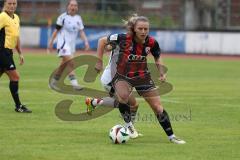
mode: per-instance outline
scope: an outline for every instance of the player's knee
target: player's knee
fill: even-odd
[[[13,79],[13,81],[19,81],[20,80],[20,76],[18,75],[16,75]]]
[[[19,81],[20,79],[20,78],[19,74],[15,73],[17,74],[13,74],[9,76],[10,81]]]

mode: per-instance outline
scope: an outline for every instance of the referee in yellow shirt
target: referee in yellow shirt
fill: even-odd
[[[32,111],[28,109],[25,105],[22,105],[20,101],[18,91],[19,85],[19,73],[17,72],[15,64],[13,58],[13,49],[16,49],[19,55],[20,64],[21,66],[24,62],[24,58],[21,51],[19,35],[20,29],[20,22],[19,18],[15,13],[15,12],[17,5],[17,0],[4,0],[4,5],[3,10],[0,14],[0,78],[3,73],[6,73],[8,76],[10,81],[9,86],[11,93],[12,96],[15,103],[15,110],[16,112],[25,113],[31,113]]]

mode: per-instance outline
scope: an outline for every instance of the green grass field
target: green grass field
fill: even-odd
[[[168,81],[174,86],[174,90],[167,94],[162,96],[162,101],[172,120],[172,124],[176,135],[187,141],[187,145],[177,145],[171,144],[155,119],[151,118],[152,112],[145,102],[141,99],[138,99],[140,105],[138,118],[135,126],[144,136],[137,139],[128,141],[128,143],[123,145],[116,145],[111,143],[108,137],[109,129],[116,124],[123,123],[119,116],[118,110],[114,110],[104,116],[88,121],[75,121],[71,122],[63,121],[57,118],[54,111],[56,104],[63,99],[70,99],[74,101],[74,105],[71,109],[72,113],[85,112],[84,97],[73,95],[67,95],[58,93],[48,88],[48,79],[51,73],[58,64],[58,60],[54,55],[32,54],[26,54],[25,57],[26,62],[24,66],[18,66],[21,75],[20,90],[21,100],[33,110],[33,114],[20,114],[14,112],[14,105],[8,87],[8,80],[5,74],[0,80],[0,160],[7,160],[77,160],[81,159],[98,160],[134,160],[144,160],[148,159],[155,160],[208,160],[239,159],[240,155],[238,151],[240,147],[240,78],[239,70],[240,61],[192,59],[166,58],[164,61],[168,68]],[[101,89],[100,81],[97,81],[93,84],[88,85],[94,87]],[[77,71],[79,78],[84,71],[80,69]]]

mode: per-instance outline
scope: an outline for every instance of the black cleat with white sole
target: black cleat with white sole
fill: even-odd
[[[32,113],[32,111],[28,109],[25,105],[20,105],[16,107],[15,110],[16,112],[23,113]]]

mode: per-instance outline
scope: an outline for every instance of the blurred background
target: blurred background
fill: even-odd
[[[130,15],[134,13],[146,16],[150,19],[152,32],[150,33],[154,36],[156,36],[162,46],[164,51],[169,52],[194,52],[194,49],[186,50],[186,43],[189,32],[193,37],[200,36],[200,40],[191,38],[190,37],[189,41],[195,40],[200,42],[200,47],[208,43],[216,40],[217,44],[222,35],[227,34],[219,44],[220,46],[226,38],[235,41],[240,41],[237,37],[230,37],[232,36],[240,31],[240,0],[120,0],[116,1],[110,0],[79,0],[79,12],[84,22],[86,32],[90,40],[92,49],[96,49],[96,42],[98,38],[106,34],[121,32],[123,28],[122,19],[126,19]],[[47,40],[51,34],[58,16],[65,11],[67,0],[18,0],[18,7],[17,12],[20,16],[22,26],[29,27],[27,31],[22,28],[22,33],[28,32],[36,35],[36,32],[40,32],[39,45],[31,44],[34,40],[29,40],[29,43],[25,43],[26,39],[23,41],[26,46],[40,47],[45,48],[47,45]],[[234,48],[229,51],[222,51],[221,46],[209,47],[211,48],[216,48],[212,50],[207,47],[207,51],[197,50],[196,52],[210,53],[215,53],[217,54],[223,52],[227,54],[235,54],[240,52],[240,48],[235,49],[237,44],[230,42],[229,45],[234,45],[234,47],[228,45],[228,48]],[[82,42],[79,38],[79,43],[78,48],[81,48]],[[170,47],[168,43],[172,44]],[[201,44],[201,39],[203,40]]]
[[[79,0],[79,12],[84,20],[85,25],[117,26],[121,25],[121,19],[124,19],[132,13],[139,13],[137,14],[148,16],[151,21],[153,28],[170,29],[193,30],[231,30],[240,29],[240,0],[147,0],[120,0],[116,1],[110,0]],[[66,5],[66,0],[18,0],[18,12],[22,18],[22,23],[26,25],[46,25],[49,19],[55,21],[59,14],[65,11]]]

